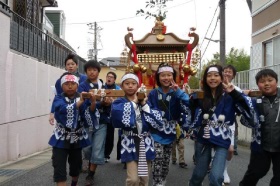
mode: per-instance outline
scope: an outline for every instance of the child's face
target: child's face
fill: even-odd
[[[65,67],[68,72],[72,73],[76,72],[78,67],[76,63],[71,59],[68,59],[66,62],[66,66]]]
[[[229,82],[231,82],[234,77],[233,74],[233,70],[229,68],[225,69],[224,68],[223,75],[225,77],[227,77]]]
[[[276,79],[271,76],[264,76],[259,79],[257,84],[259,89],[262,93],[264,95],[268,96],[272,96],[277,94],[277,84]]]
[[[220,84],[222,81],[222,79],[219,73],[217,72],[209,72],[208,74],[207,72],[206,82],[208,86],[212,89],[216,89]]]
[[[167,71],[165,72],[161,72],[159,75],[159,80],[161,87],[169,87],[171,84],[172,79],[173,81],[173,73]]]
[[[96,80],[98,77],[99,73],[97,68],[89,67],[88,69],[87,67],[86,73],[89,80]]]
[[[113,85],[115,83],[115,79],[113,75],[112,74],[108,74],[106,77],[106,84],[109,85]]]
[[[127,96],[131,96],[135,94],[136,93],[138,89],[138,85],[137,81],[136,81],[133,79],[129,79],[125,80],[122,84],[122,88],[125,93]]]
[[[71,97],[73,97],[77,91],[78,87],[77,83],[69,81],[64,83],[63,82],[62,89],[66,96]]]

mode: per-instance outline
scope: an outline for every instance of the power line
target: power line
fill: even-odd
[[[176,5],[169,7],[163,10],[168,10],[182,5],[189,3],[192,1],[195,1],[193,0],[189,0],[189,1]]]
[[[211,35],[210,39],[212,39],[212,37],[216,29],[219,18],[218,20],[218,17],[213,31]],[[210,42],[210,41],[209,39],[206,47],[201,57],[201,59],[202,59],[205,53],[206,52]],[[203,40],[204,40],[204,39],[203,38]]]
[[[202,43],[200,45],[200,50],[201,48],[203,43],[205,39],[205,37],[207,34],[210,28],[210,27],[212,24],[217,11],[219,6],[219,4],[218,4],[215,11],[211,21],[208,27],[204,37],[203,38]],[[216,24],[217,26],[217,23]],[[211,37],[212,37],[212,36],[211,35]],[[209,42],[208,41],[208,43],[209,43]]]
[[[97,21],[95,22],[98,23],[104,23],[113,22],[120,21],[128,19],[134,19],[132,18],[142,17],[142,15],[137,15],[135,16],[130,17],[115,19],[111,20]],[[189,1],[180,4],[169,7],[164,9],[164,10],[168,10],[182,5],[189,3],[192,1],[195,1],[193,0],[187,0]],[[75,23],[66,23],[67,25],[76,24],[89,24],[90,22],[80,22]],[[155,13],[154,11],[153,13]]]

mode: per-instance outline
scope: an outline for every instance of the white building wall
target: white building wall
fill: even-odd
[[[64,72],[63,70],[47,65],[32,58],[15,52],[9,49],[10,22],[10,18],[0,12],[1,33],[0,38],[0,100],[0,164],[37,152],[41,151],[49,147],[48,141],[52,133],[53,127],[48,122],[50,107],[54,96],[51,90],[50,86],[55,84],[56,79]]]
[[[252,46],[251,49],[250,67],[250,69],[255,69],[262,68],[263,66],[263,59],[262,53],[263,55],[263,49],[262,44],[261,42]],[[249,85],[249,89],[257,89],[257,86],[255,82],[255,76],[257,72],[258,71],[250,71],[249,74],[249,80],[250,84]]]
[[[250,68],[253,69],[259,68],[263,67],[262,60],[263,49],[262,48],[262,44],[261,42],[256,44],[251,47],[251,53]]]
[[[240,121],[240,117],[237,117],[238,127],[238,139],[239,141],[248,142],[246,143],[251,142],[252,138],[252,129],[244,126],[241,123],[240,125],[239,119]]]

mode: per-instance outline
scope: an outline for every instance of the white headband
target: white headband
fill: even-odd
[[[207,72],[207,73],[212,72],[219,72],[218,68],[216,67],[210,67]]]
[[[79,81],[77,76],[70,74],[66,74],[68,75],[64,75],[61,79],[61,86],[66,82],[74,82],[78,84],[79,86]]]
[[[139,85],[139,80],[137,76],[135,74],[127,73],[129,74],[125,74],[121,79],[121,85],[123,82],[124,81],[128,79],[134,79]]]
[[[158,74],[162,72],[167,72],[165,71],[169,72],[174,73],[173,68],[168,66],[163,66],[165,67],[160,67],[158,71]]]

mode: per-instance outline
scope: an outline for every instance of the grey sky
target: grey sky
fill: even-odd
[[[146,0],[121,0],[117,1],[113,0],[78,0],[58,0],[59,9],[65,11],[66,21],[66,39],[73,48],[76,49],[79,55],[86,58],[87,54],[89,40],[93,38],[93,34],[88,33],[90,28],[85,24],[96,21],[102,29],[100,32],[100,42],[97,47],[101,49],[98,54],[98,58],[109,57],[118,57],[124,47],[124,36],[127,32],[127,25],[133,28],[134,39],[141,39],[146,33],[150,32],[154,24],[154,19],[147,19],[136,16],[136,10],[145,7]],[[204,37],[216,10],[219,0],[174,0],[168,3],[169,6],[166,20],[164,22],[167,27],[167,32],[172,32],[182,39],[189,39],[187,35],[190,27],[196,27],[199,35],[202,53],[204,52],[208,41],[206,40],[202,43]],[[226,48],[227,52],[233,47],[240,49],[244,49],[249,55],[251,40],[251,16],[245,0],[226,0]],[[219,52],[219,43],[210,42],[204,57],[204,59],[211,59],[213,52]],[[210,37],[214,29],[218,15],[216,14],[212,24],[206,37]],[[219,39],[219,22],[212,38]]]

